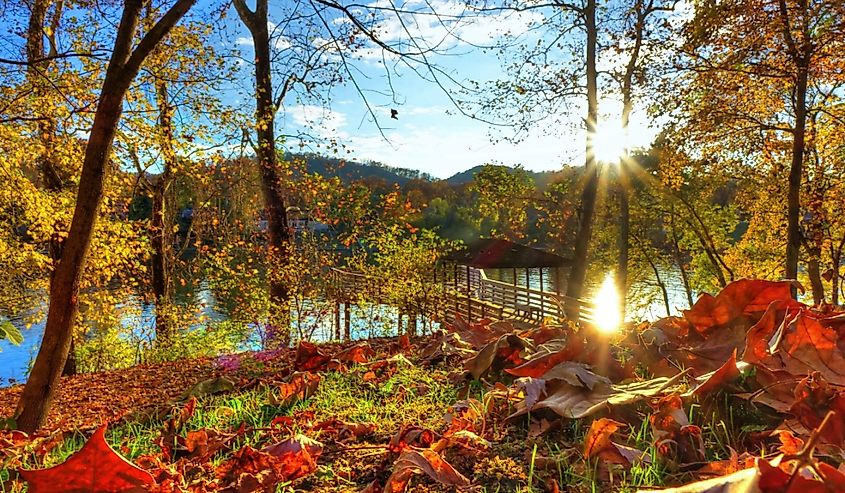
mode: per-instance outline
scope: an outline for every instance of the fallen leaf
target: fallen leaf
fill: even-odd
[[[612,435],[617,432],[620,428],[627,428],[627,425],[607,418],[601,418],[592,422],[592,424],[585,438],[584,456],[588,459],[598,458],[608,463],[623,465],[629,467],[639,461],[643,460],[644,452],[622,445],[615,443],[611,440]]]
[[[561,381],[547,382],[546,396],[537,402],[531,407],[527,407],[524,402],[520,403],[516,412],[511,415],[509,419],[531,412],[542,409],[550,409],[564,418],[577,419],[614,407],[634,403],[659,394],[665,391],[675,383],[676,379],[660,378],[639,382],[617,385],[598,384],[592,389],[588,389],[582,386],[575,386]]]
[[[476,431],[477,425],[482,419],[481,411],[484,407],[482,403],[475,399],[469,399],[456,402],[450,407],[444,418],[444,420],[448,426],[447,431],[443,434],[448,435],[463,430]]]
[[[777,449],[787,455],[799,453],[803,447],[805,442],[800,438],[794,436],[793,433],[787,430],[781,430],[776,433],[782,445]]]
[[[683,310],[684,318],[691,323],[695,330],[703,334],[719,327],[734,323],[742,317],[749,317],[756,321],[759,317],[769,306],[773,301],[793,302],[797,304],[791,296],[792,281],[771,281],[755,279],[742,279],[730,283],[721,290],[715,297],[707,293],[703,293],[690,310]]]
[[[134,465],[115,452],[105,440],[106,425],[96,430],[91,437],[80,450],[71,456],[62,464],[44,470],[19,470],[20,475],[28,484],[28,491],[32,493],[58,493],[85,492],[96,493],[142,491],[147,487],[155,484],[153,476],[148,472]]]
[[[298,435],[287,440],[265,447],[261,451],[278,459],[279,466],[275,468],[276,474],[280,476],[283,480],[290,481],[310,474],[317,469],[316,462],[323,450],[323,444],[302,435]]]
[[[660,455],[679,465],[702,462],[705,456],[701,428],[690,424],[680,396],[673,394],[658,399],[651,404],[655,411],[649,418],[655,442],[655,448]]]
[[[388,449],[392,452],[399,453],[411,447],[426,448],[430,447],[434,441],[434,433],[430,430],[413,425],[406,425],[395,435],[391,439],[388,445]]]
[[[481,376],[490,371],[498,371],[521,364],[522,360],[520,354],[530,343],[513,334],[506,334],[489,343],[479,350],[477,354],[465,362],[464,367],[475,379],[479,379]]]
[[[300,341],[297,346],[294,367],[298,371],[314,371],[322,369],[332,358],[323,352],[321,348],[316,344],[305,341]]]
[[[706,380],[695,388],[692,393],[696,395],[704,395],[723,388],[728,384],[739,378],[740,372],[737,366],[737,362],[736,358],[737,352],[735,348],[731,355],[725,363],[711,374]]]
[[[225,377],[220,376],[199,382],[184,393],[181,399],[195,398],[227,392],[234,390],[234,382]]]
[[[360,363],[365,363],[376,354],[372,347],[366,343],[359,343],[343,350],[336,354],[335,353],[334,359],[343,362]]]
[[[824,442],[839,446],[845,444],[845,394],[839,390],[829,385],[818,371],[801,380],[796,386],[794,391],[795,401],[789,410],[806,429],[814,429],[819,427],[827,413],[834,410],[834,414],[822,432],[820,439]]]
[[[287,406],[298,400],[306,400],[315,394],[319,386],[321,379],[320,375],[307,372],[295,372],[288,377],[285,382],[281,383],[279,386],[278,398],[274,393],[270,397],[270,404],[276,406]]]
[[[470,486],[470,481],[457,471],[436,452],[427,448],[420,450],[405,450],[395,462],[392,475],[388,478],[384,493],[400,493],[405,491],[411,477],[415,474],[424,473],[436,481],[447,486],[466,487]]]

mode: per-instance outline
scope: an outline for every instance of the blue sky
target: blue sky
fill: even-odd
[[[369,42],[362,45],[349,62],[355,77],[381,127],[380,132],[364,100],[349,80],[332,86],[329,99],[314,97],[288,98],[277,117],[278,134],[294,134],[307,130],[313,137],[304,150],[325,152],[326,146],[317,147],[317,142],[335,138],[351,152],[341,154],[355,160],[374,160],[391,165],[417,169],[438,177],[446,177],[475,166],[487,163],[521,165],[530,170],[555,170],[566,164],[583,164],[584,133],[581,123],[584,113],[580,98],[571,101],[569,111],[533,128],[519,143],[506,140],[514,132],[507,128],[494,127],[460,114],[446,92],[459,99],[455,85],[437,86],[414,72],[413,68],[426,72],[419,64],[411,67]],[[477,47],[493,45],[506,32],[521,33],[542,17],[540,12],[495,14],[469,19],[461,19],[464,2],[457,0],[408,0],[400,4],[403,9],[422,11],[436,10],[442,16],[418,15],[389,16],[373,25],[382,41],[408,50],[411,37],[429,47],[436,46],[438,52],[429,54],[428,60],[442,70],[441,82],[448,76],[458,81],[475,80],[484,85],[505,77],[498,56]],[[230,5],[224,20],[212,22],[216,28],[223,27],[217,39],[222,51],[234,48],[241,50],[244,59],[251,60],[253,51],[249,34]],[[243,63],[240,76],[222,97],[243,108],[247,119],[252,112],[252,67]],[[632,147],[647,146],[659,129],[650,126],[644,112],[638,111],[632,118],[630,141]],[[216,20],[221,3],[216,0],[201,0],[188,17]],[[21,57],[22,39],[10,29],[1,39],[10,42],[2,52],[10,57]],[[604,98],[601,103],[602,116],[610,121],[618,120],[619,102]],[[295,0],[271,0],[271,23],[281,21],[280,11],[291,6]],[[284,32],[275,41],[280,52],[294,55],[297,49]],[[336,12],[326,19],[334,30],[349,26]],[[390,0],[363,0],[362,6],[378,9],[391,6]],[[310,25],[307,40],[315,44],[324,33]],[[0,25],[22,27],[24,19],[3,18]],[[107,45],[113,42],[113,32],[103,33],[102,42]],[[288,148],[294,151],[300,150],[299,143],[289,139]],[[600,64],[615,63],[600,53]],[[398,119],[390,119],[390,109],[398,110]],[[342,0],[348,6],[352,0]]]
[[[376,160],[390,165],[418,169],[438,177],[445,177],[480,164],[496,163],[514,166],[519,164],[530,170],[555,170],[566,164],[583,164],[584,133],[580,124],[583,114],[580,101],[572,101],[570,114],[560,115],[555,126],[538,125],[520,143],[501,139],[514,133],[508,128],[494,127],[460,114],[446,92],[458,89],[453,85],[444,88],[424,79],[389,53],[383,60],[383,50],[368,42],[355,56],[356,79],[383,129],[380,133],[359,92],[349,83],[333,87],[330,103],[326,106],[289,98],[276,119],[282,133],[292,133],[310,126],[310,134],[316,137],[336,138],[351,151],[347,156],[360,160]],[[539,13],[489,15],[470,21],[458,20],[463,3],[450,0],[407,0],[401,7],[426,11],[431,7],[446,15],[442,17],[403,15],[404,27],[394,16],[376,25],[382,41],[408,49],[409,34],[439,49],[427,59],[457,81],[471,80],[486,81],[504,77],[499,58],[477,46],[493,44],[504,31],[521,32],[538,20]],[[650,126],[644,112],[637,112],[632,119],[629,143],[632,147],[647,146],[659,129]],[[251,38],[232,12],[228,22],[234,34],[233,40],[247,58],[252,54]],[[618,117],[619,103],[606,98],[601,102],[603,115],[614,122]],[[375,0],[370,6],[386,6],[388,0]],[[398,109],[398,120],[390,118],[390,109]],[[284,50],[289,44],[281,37],[278,42]],[[250,75],[251,67],[244,66],[244,79]],[[345,21],[336,16],[332,21],[338,26]],[[309,145],[309,150],[320,151],[315,145]],[[388,65],[389,81],[385,68],[384,60]]]

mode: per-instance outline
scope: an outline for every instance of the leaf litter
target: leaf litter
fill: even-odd
[[[618,490],[668,486],[672,492],[845,492],[845,337],[845,314],[826,307],[810,307],[791,298],[789,283],[740,279],[715,296],[705,295],[683,315],[633,327],[613,345],[586,327],[568,325],[519,328],[505,321],[456,322],[431,336],[319,345],[305,343],[261,359],[261,365],[224,368],[205,359],[65,378],[47,428],[31,438],[11,429],[0,433],[0,450],[13,487],[39,491],[274,491],[284,484],[301,491],[482,491],[483,486],[560,491]],[[359,388],[381,393],[386,402],[408,402],[435,390],[425,383],[388,384],[395,375],[414,368],[450,375],[442,385],[454,385],[455,402],[442,408],[442,419],[408,413],[406,422],[381,423],[318,415],[313,403],[320,399],[325,380],[334,374],[355,377]],[[224,430],[195,425],[194,415],[210,394],[239,392],[266,388],[267,427],[242,422]],[[116,428],[143,417],[162,424],[154,451],[129,460],[105,442],[105,422]],[[57,449],[71,430],[94,430],[83,448],[54,467],[35,467],[25,458]],[[0,408],[9,415],[20,388],[0,391]],[[111,474],[90,474],[91,464],[106,465]]]

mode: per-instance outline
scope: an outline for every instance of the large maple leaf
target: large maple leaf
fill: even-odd
[[[691,309],[683,312],[683,317],[670,317],[657,321],[649,327],[649,334],[655,337],[649,348],[660,359],[667,357],[675,361],[676,366],[690,369],[696,376],[720,368],[735,350],[742,350],[746,345],[746,337],[765,315],[770,306],[777,306],[778,311],[805,306],[791,298],[790,288],[792,283],[785,281],[776,282],[772,281],[742,279],[731,283],[715,296],[703,294]]]
[[[91,493],[126,492],[135,492],[146,491],[147,487],[155,484],[153,476],[148,472],[132,464],[113,450],[105,440],[106,425],[104,425],[95,431],[83,448],[59,465],[44,470],[20,470],[20,475],[28,484],[28,492],[33,493],[45,492],[56,493],[86,492]]]

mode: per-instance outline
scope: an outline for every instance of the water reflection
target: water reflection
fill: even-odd
[[[661,279],[665,285],[669,302],[668,314],[660,287],[652,281],[634,283],[628,290],[626,315],[628,320],[654,320],[670,315],[680,315],[682,310],[689,308],[689,304],[683,284],[679,273],[669,270],[660,271]],[[486,276],[491,279],[513,284],[515,278],[517,286],[527,286],[532,289],[566,293],[566,271],[561,270],[558,281],[554,268],[535,268],[530,270],[520,269],[485,269]],[[600,287],[601,278],[588,283],[584,298],[592,299]]]
[[[39,306],[6,318],[22,332],[24,340],[21,345],[17,346],[0,339],[0,387],[24,382],[30,366],[36,355],[42,339],[46,322],[47,304],[44,300]],[[120,326],[124,329],[122,337],[136,347],[150,347],[155,335],[155,305],[144,301],[143,297],[133,294],[114,308]],[[398,310],[394,307],[376,304],[364,304],[350,307],[350,335],[352,339],[368,338],[396,334],[398,329]],[[335,332],[334,304],[321,300],[309,300],[300,314],[295,308],[292,313],[293,327],[292,334],[296,337],[298,326],[310,340],[321,341],[332,340]],[[176,300],[184,305],[196,307],[193,324],[187,330],[201,330],[228,319],[226,303],[219,301],[206,283],[202,281],[194,292],[182,290]],[[235,351],[254,350],[262,348],[266,324],[250,321],[247,325],[248,336]],[[422,316],[419,321],[421,330],[435,330],[438,325]],[[102,329],[96,323],[86,319],[85,324],[92,333]]]

